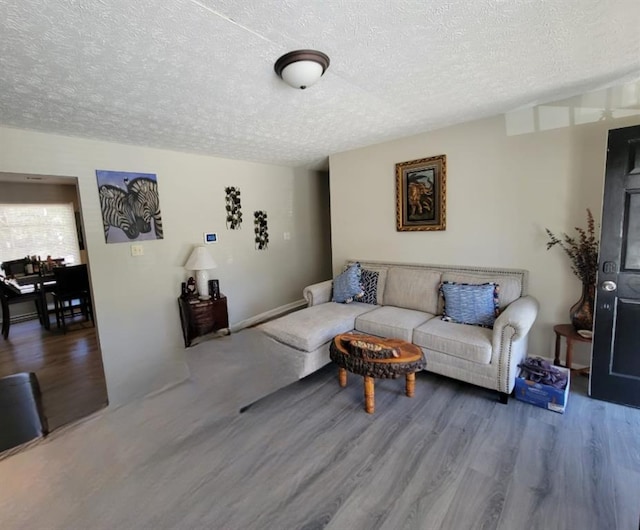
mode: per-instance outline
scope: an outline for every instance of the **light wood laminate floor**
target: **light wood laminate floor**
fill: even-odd
[[[495,402],[495,393],[428,373],[417,375],[415,398],[406,398],[402,379],[376,381],[376,413],[364,413],[362,379],[351,374],[346,389],[338,386],[336,371],[331,366],[271,394],[239,414],[238,408],[290,379],[264,357],[256,331],[250,330],[198,345],[188,351],[193,377],[188,383],[114,410],[107,410],[27,450],[0,461],[0,520],[3,528],[182,529],[436,529],[638,529],[640,506],[640,411],[587,398],[586,378],[576,377],[564,416],[513,400],[506,406]]]

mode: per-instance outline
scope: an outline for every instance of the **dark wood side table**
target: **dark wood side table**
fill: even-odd
[[[573,343],[576,342],[591,343],[593,339],[580,336],[571,324],[562,324],[560,325],[556,325],[553,329],[556,336],[555,345],[555,350],[554,365],[558,366],[562,366],[560,359],[561,342],[561,338],[564,337],[566,342],[566,348],[565,367],[571,370],[572,368],[572,363]],[[579,372],[583,372],[588,369],[583,369]]]
[[[185,347],[189,347],[194,339],[201,336],[227,329],[228,325],[227,298],[223,294],[220,298],[205,300],[184,298],[182,297],[178,298],[181,322]]]

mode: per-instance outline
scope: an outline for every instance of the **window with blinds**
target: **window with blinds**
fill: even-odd
[[[64,258],[66,264],[80,264],[80,254],[73,203],[67,204],[0,204],[0,262],[19,259],[29,256],[40,256],[43,261],[49,255],[53,258]]]

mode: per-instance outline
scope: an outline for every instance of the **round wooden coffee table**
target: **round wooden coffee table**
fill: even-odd
[[[347,371],[364,376],[365,409],[367,413],[373,413],[375,409],[374,378],[396,378],[402,375],[406,376],[406,393],[407,397],[413,397],[415,388],[415,373],[425,368],[426,364],[422,351],[418,346],[399,339],[390,339],[375,337],[367,335],[345,333],[336,336],[330,344],[330,357],[339,367],[339,385],[345,388],[347,379]]]

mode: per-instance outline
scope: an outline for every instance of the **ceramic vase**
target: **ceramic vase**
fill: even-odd
[[[583,284],[581,298],[570,308],[570,317],[571,323],[576,331],[583,330],[591,331],[593,327],[595,291],[595,284]]]

